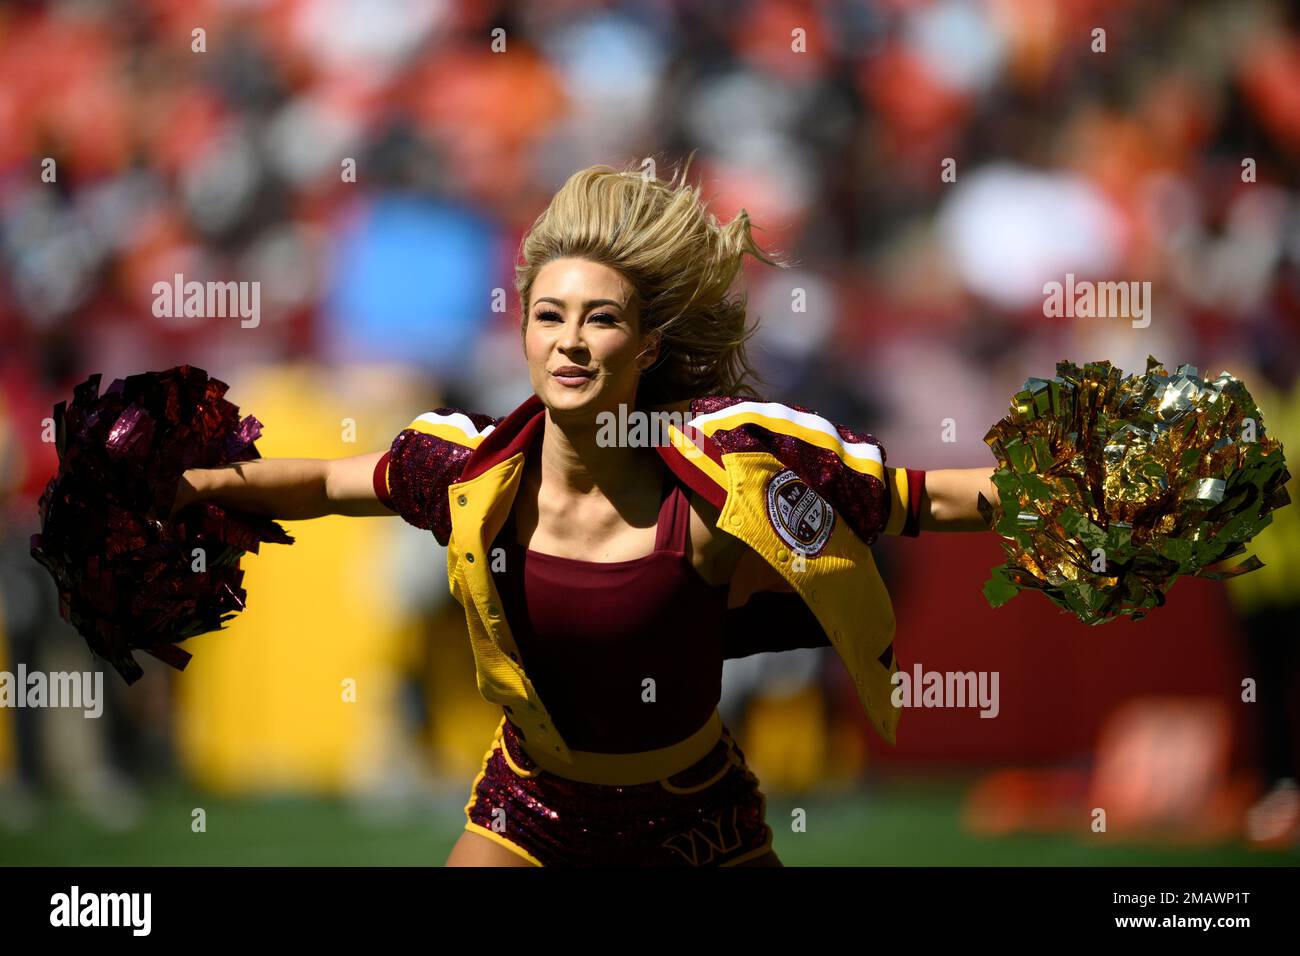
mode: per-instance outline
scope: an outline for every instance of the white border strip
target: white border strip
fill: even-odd
[[[417,417],[407,428],[411,427],[417,422],[423,422],[430,425],[450,425],[459,429],[469,438],[484,437],[494,431],[496,425],[488,425],[481,433],[468,416],[459,412],[448,415],[440,415],[433,412],[426,412]]]
[[[765,403],[747,401],[695,417],[688,423],[699,428],[711,437],[717,427],[710,428],[706,426],[716,421],[743,414],[755,415],[779,421],[785,421],[826,435],[834,439],[847,456],[870,460],[883,465],[879,446],[871,443],[859,442],[846,443],[830,421],[817,415],[797,411],[783,404],[771,402]],[[780,427],[770,429],[785,434]]]

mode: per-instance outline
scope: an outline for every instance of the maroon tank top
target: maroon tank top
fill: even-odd
[[[630,753],[667,747],[692,735],[710,718],[720,698],[728,585],[709,587],[686,557],[690,510],[687,494],[667,468],[653,553],[638,558],[613,562],[591,562],[534,552],[518,543],[513,511],[493,544],[505,552],[504,569],[499,560],[492,560],[494,578],[523,666],[563,738],[572,749],[604,753]],[[654,701],[643,700],[646,679],[654,680]]]

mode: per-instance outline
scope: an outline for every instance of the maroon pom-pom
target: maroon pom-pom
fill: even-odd
[[[60,613],[87,641],[93,652],[106,660],[131,684],[143,674],[131,651],[139,649],[180,670],[192,655],[175,645],[195,635],[219,629],[246,605],[239,559],[265,542],[291,544],[293,539],[272,519],[233,511],[207,501],[195,503],[168,520],[181,474],[188,468],[208,468],[261,457],[255,446],[262,425],[250,415],[240,420],[237,406],[223,399],[228,385],[189,365],[116,379],[101,397],[97,373],[75,388],[71,406],[61,401],[54,408],[59,469],[38,501],[41,531],[32,537],[30,554],[54,576],[60,595]]]

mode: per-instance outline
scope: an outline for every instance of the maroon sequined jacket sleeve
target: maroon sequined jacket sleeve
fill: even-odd
[[[373,477],[377,498],[411,525],[432,532],[441,545],[448,546],[451,529],[447,487],[458,480],[473,449],[462,443],[464,436],[486,434],[498,421],[489,416],[452,408],[440,408],[421,415],[402,430],[377,464]],[[454,442],[445,436],[457,434],[460,440]]]
[[[734,397],[714,396],[695,400],[691,406],[692,415],[705,417],[723,412],[719,427],[712,430],[712,437],[724,453],[752,451],[762,451],[773,455],[807,482],[810,488],[833,506],[863,543],[871,546],[884,531],[890,514],[889,490],[881,479],[845,465],[840,453],[855,451],[857,446],[872,446],[877,450],[882,467],[886,460],[884,447],[874,436],[824,418],[809,408],[795,404],[754,402]],[[840,448],[833,450],[803,439],[810,430],[839,438]],[[744,414],[745,408],[753,408],[753,414]]]

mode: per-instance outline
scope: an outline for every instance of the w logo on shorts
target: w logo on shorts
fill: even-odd
[[[663,842],[663,846],[678,853],[692,866],[707,865],[714,862],[715,857],[732,853],[741,848],[742,842],[737,824],[738,807],[732,806],[729,811],[725,810],[698,825]]]

